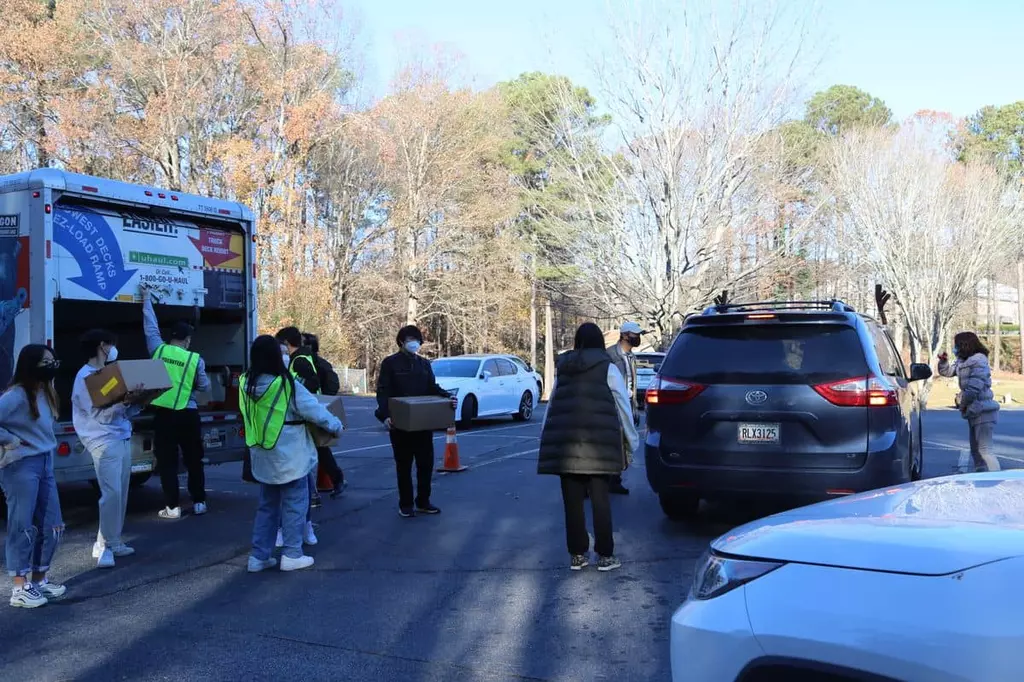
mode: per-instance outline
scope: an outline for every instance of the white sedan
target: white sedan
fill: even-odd
[[[523,370],[506,356],[494,355],[466,355],[448,358],[442,358],[432,361],[432,368],[438,384],[459,399],[455,417],[461,424],[468,424],[475,419],[510,415],[521,421],[529,421],[532,417],[539,399],[537,382],[533,374]]]
[[[1024,573],[1024,470],[944,477],[856,495],[790,511],[742,526],[715,540],[698,566],[688,599],[671,618],[672,682],[762,682],[767,680],[847,682],[862,680],[921,682],[1010,682],[1024,678],[1024,592],[1019,584]]]

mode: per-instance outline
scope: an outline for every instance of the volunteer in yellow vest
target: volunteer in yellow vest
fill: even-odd
[[[151,403],[154,408],[154,452],[165,500],[165,507],[158,514],[165,519],[179,519],[181,515],[178,475],[179,467],[179,452],[188,473],[188,489],[193,505],[193,514],[199,515],[207,513],[205,489],[204,454],[200,417],[195,394],[210,389],[210,383],[205,370],[205,363],[199,354],[189,350],[193,329],[188,323],[178,322],[172,326],[166,342],[162,339],[149,288],[143,287],[141,291],[143,302],[144,329],[148,350],[153,358],[164,360],[173,387]]]
[[[260,484],[260,499],[254,523],[248,571],[258,572],[279,564],[273,556],[277,531],[281,529],[282,541],[281,571],[305,569],[314,563],[313,558],[303,554],[303,540],[309,501],[307,478],[317,465],[316,448],[306,425],[313,424],[332,434],[340,434],[344,426],[286,369],[278,340],[269,336],[259,336],[251,347],[249,371],[240,379],[239,400],[244,422],[247,445],[250,449],[252,475]]]

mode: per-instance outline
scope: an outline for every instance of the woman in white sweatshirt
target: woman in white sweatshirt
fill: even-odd
[[[0,485],[5,493],[8,515],[5,553],[7,570],[14,581],[10,606],[22,608],[36,608],[64,595],[67,589],[62,585],[48,581],[47,576],[51,561],[63,535],[64,527],[54,475],[53,455],[57,445],[54,430],[58,399],[52,382],[60,365],[51,350],[44,345],[32,344],[24,347],[19,354],[11,386],[0,398]]]
[[[116,558],[131,556],[136,551],[123,541],[122,534],[126,514],[131,468],[131,455],[132,417],[137,416],[142,409],[137,400],[141,396],[135,392],[127,394],[123,401],[101,408],[94,405],[86,384],[87,378],[118,358],[115,335],[105,330],[91,330],[84,335],[81,341],[82,353],[89,359],[76,376],[72,391],[72,419],[76,433],[90,454],[93,461],[101,496],[99,502],[99,527],[92,554],[99,568],[113,568]]]

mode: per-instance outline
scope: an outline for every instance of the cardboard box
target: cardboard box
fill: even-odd
[[[408,432],[445,430],[454,424],[455,414],[451,399],[431,396],[418,397],[394,398],[389,399],[389,409],[392,421],[393,427],[399,430]]]
[[[127,393],[141,386],[144,393],[142,404],[146,404],[171,388],[171,382],[163,361],[152,359],[145,360],[122,360],[106,366],[99,371],[86,378],[85,383],[94,405],[101,408],[122,401]]]
[[[347,428],[347,418],[341,396],[330,396],[318,395],[317,397],[321,404],[326,407],[329,412],[340,419],[343,425]],[[330,447],[338,443],[339,439],[316,426],[310,425],[309,430],[317,447]]]

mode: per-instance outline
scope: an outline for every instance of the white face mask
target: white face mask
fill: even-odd
[[[116,361],[118,357],[118,350],[116,346],[112,346],[108,348],[107,353],[106,363],[112,363]]]
[[[420,342],[415,340],[410,340],[405,342],[404,347],[406,351],[412,354],[417,354],[421,346]]]

